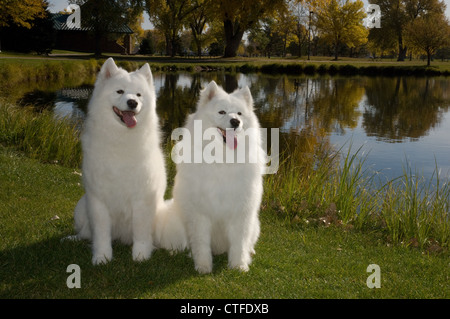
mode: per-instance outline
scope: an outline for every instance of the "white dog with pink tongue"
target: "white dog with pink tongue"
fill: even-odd
[[[105,263],[112,259],[112,241],[117,239],[126,244],[132,244],[132,256],[134,260],[141,261],[150,258],[153,249],[152,226],[156,210],[163,205],[163,198],[166,186],[166,175],[163,155],[160,146],[160,136],[156,111],[156,99],[151,70],[147,63],[138,70],[130,73],[116,66],[111,57],[104,64],[100,70],[88,108],[88,112],[81,138],[83,153],[82,171],[85,194],[79,201],[74,212],[76,238],[92,240],[92,264]]]
[[[185,161],[178,164],[173,190],[173,200],[166,202],[165,207],[157,212],[154,232],[156,246],[179,251],[190,246],[196,269],[199,273],[210,273],[213,268],[212,254],[228,253],[228,266],[232,268],[248,271],[260,231],[260,225],[258,216],[263,190],[262,176],[265,165],[265,154],[262,148],[258,120],[253,110],[253,101],[250,90],[246,87],[229,94],[212,81],[200,94],[196,112],[188,117],[185,127],[192,139],[191,148],[193,157],[191,161]],[[236,152],[231,159],[226,156],[231,152]],[[201,134],[201,143],[194,142],[200,137],[195,135]],[[198,162],[198,154],[204,157]],[[244,158],[239,158],[239,154],[244,154]],[[183,144],[187,137],[183,136]]]

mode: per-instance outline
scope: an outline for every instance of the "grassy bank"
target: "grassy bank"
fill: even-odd
[[[0,59],[0,81],[10,84],[25,82],[50,81],[83,78],[88,78],[94,76],[99,70],[104,60],[89,59],[81,60],[68,59],[64,60],[50,59],[35,59],[13,58],[11,59]],[[129,70],[137,69],[142,63],[130,61],[121,61],[117,64]]]
[[[79,167],[81,163],[81,146],[79,138],[80,132],[78,127],[78,123],[71,122],[65,119],[55,119],[53,113],[49,111],[45,111],[41,113],[23,107],[19,108],[0,100],[0,144],[7,147],[11,147],[15,150],[23,153],[30,158],[38,159],[45,163],[58,163],[61,165],[69,167]]]
[[[162,57],[144,57],[114,56],[118,65],[130,71],[136,69],[147,61],[151,65],[152,71],[178,72],[176,71],[194,72],[217,71],[250,73],[259,72],[268,74],[313,75],[355,75],[378,76],[450,76],[450,62],[437,63],[433,66],[427,68],[423,63],[415,62],[372,62],[367,60],[353,59],[338,61],[333,61],[294,59],[261,59],[251,58],[223,59],[219,58],[209,59],[189,59],[179,58],[173,59]],[[16,57],[0,58],[0,81],[7,83],[32,82],[38,80],[61,80],[70,78],[91,77],[96,74],[106,58],[98,60],[85,56],[81,56],[76,59],[46,58],[32,57],[34,58]]]
[[[102,267],[92,267],[88,242],[60,241],[66,236],[73,234],[73,209],[82,195],[79,142],[73,123],[63,120],[54,122],[50,113],[38,114],[23,109],[19,115],[13,105],[2,105],[0,109],[0,214],[2,221],[0,225],[0,298],[370,298],[450,298],[448,290],[449,188],[423,185],[414,172],[406,171],[404,176],[376,187],[374,176],[363,171],[361,162],[356,155],[333,152],[325,145],[308,153],[299,147],[282,156],[280,169],[277,174],[265,176],[265,191],[261,211],[262,233],[256,249],[257,253],[249,273],[228,270],[226,254],[214,258],[214,273],[200,277],[194,270],[192,259],[185,253],[172,256],[164,250],[157,250],[150,260],[143,263],[133,263],[129,246],[114,244],[114,261]],[[75,263],[82,268],[82,289],[68,289],[66,267]],[[381,269],[381,289],[369,289],[365,283],[369,273],[365,270],[369,264],[378,264]],[[170,170],[169,185],[173,180],[173,170]]]
[[[443,177],[435,173],[433,180],[425,181],[412,167],[405,167],[403,175],[391,180],[383,179],[382,175],[369,169],[363,169],[365,158],[362,154],[362,149],[352,150],[351,145],[347,153],[343,154],[338,150],[333,150],[322,146],[311,154],[306,154],[296,148],[285,155],[278,174],[266,176],[265,187],[265,205],[274,213],[291,223],[306,226],[310,224],[329,226],[333,225],[347,229],[354,229],[370,232],[379,232],[389,244],[417,247],[425,251],[447,252],[450,242],[450,186],[444,182],[448,176]],[[436,172],[440,171],[436,165]]]
[[[324,63],[304,63],[300,64],[282,63],[269,63],[258,66],[250,64],[244,64],[238,68],[239,72],[247,73],[250,72],[259,72],[271,74],[283,74],[298,75],[303,74],[310,75],[314,75],[318,74],[322,75],[326,74],[333,75],[354,75],[377,76],[450,76],[450,70],[441,70],[436,67],[414,66],[392,65],[364,65],[346,64]]]
[[[92,266],[90,248],[87,242],[60,241],[64,237],[73,233],[73,210],[83,191],[80,182],[79,170],[33,160],[11,149],[0,146],[0,232],[2,236],[0,243],[0,298],[283,298],[449,298],[448,286],[448,255],[426,252],[399,245],[388,245],[380,232],[364,232],[335,225],[328,226],[295,224],[286,223],[265,206],[261,212],[262,231],[253,262],[247,274],[228,269],[226,255],[214,257],[214,270],[211,275],[199,276],[194,269],[192,259],[185,253],[173,256],[162,250],[155,251],[150,260],[142,263],[132,262],[130,247],[119,244],[114,244],[114,260],[105,266]],[[66,271],[69,264],[78,264],[81,270],[81,289],[69,289],[65,283],[69,275]],[[380,268],[381,289],[369,289],[366,284],[369,274],[366,269],[369,264],[378,264]]]
[[[346,154],[323,143],[318,143],[319,147],[314,149],[304,149],[302,139],[298,137],[299,141],[292,143],[291,149],[286,151],[281,157],[281,166],[276,174],[266,176],[263,206],[286,221],[297,224],[320,224],[326,226],[333,224],[347,228],[354,228],[360,230],[376,230],[385,235],[386,241],[390,243],[408,245],[439,252],[448,250],[450,239],[450,186],[442,181],[442,176],[435,174],[435,180],[426,182],[411,168],[406,167],[403,175],[393,180],[381,180],[377,172],[363,170],[364,158],[360,158],[361,148],[352,154],[351,146]],[[44,163],[57,163],[65,167],[79,168],[81,164],[81,150],[79,124],[65,119],[56,119],[49,110],[39,114],[29,109],[18,108],[0,101],[0,144],[13,149]],[[168,162],[168,168],[172,179],[175,172],[175,167]],[[166,145],[165,152],[170,154],[171,143]]]

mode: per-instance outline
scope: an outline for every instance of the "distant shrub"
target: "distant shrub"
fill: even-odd
[[[328,73],[331,75],[334,75],[338,73],[338,67],[336,65],[332,64],[331,64],[328,69]]]
[[[304,67],[304,73],[310,75],[311,75],[315,74],[317,70],[317,66],[313,64],[309,64]]]
[[[339,74],[346,75],[355,75],[359,74],[359,68],[356,67],[356,66],[348,64],[347,64],[339,67]]]
[[[242,73],[250,73],[258,71],[258,67],[256,65],[252,64],[250,64],[246,63],[238,68],[238,71]]]
[[[284,71],[284,67],[283,65],[274,63],[275,64],[265,64],[261,66],[261,72],[269,74],[274,74],[283,73]]]
[[[327,73],[329,68],[328,69],[328,65],[324,64],[322,64],[317,68],[317,72],[322,75]]]
[[[285,72],[287,74],[294,75],[298,75],[302,73],[304,71],[302,65],[300,64],[289,64],[284,66]]]

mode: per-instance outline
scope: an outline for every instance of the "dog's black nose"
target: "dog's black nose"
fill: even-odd
[[[235,129],[239,126],[240,122],[241,121],[235,118],[232,118],[230,121],[231,124],[234,129]]]
[[[134,109],[136,108],[138,104],[136,100],[133,99],[129,99],[127,102],[127,104],[130,109]]]

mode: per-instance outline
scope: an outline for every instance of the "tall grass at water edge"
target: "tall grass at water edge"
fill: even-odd
[[[117,65],[129,71],[134,71],[146,62],[150,63],[152,71],[174,72],[179,71],[191,72],[220,70],[228,72],[252,73],[259,72],[268,74],[311,75],[354,75],[377,76],[450,76],[450,71],[446,65],[428,67],[421,65],[399,65],[363,63],[327,63],[298,61],[294,62],[287,60],[277,63],[270,60],[252,61],[236,61],[218,60],[192,61],[185,59],[171,61],[163,59],[124,59],[115,57]],[[0,59],[0,80],[7,84],[11,84],[23,82],[31,82],[41,80],[55,80],[85,78],[94,76],[98,71],[106,58],[97,60],[93,58],[84,60],[25,59],[18,58],[8,59]]]
[[[433,251],[448,250],[450,235],[450,187],[448,183],[448,176],[441,178],[437,166],[431,181],[427,181],[407,165],[402,175],[389,181],[383,181],[383,174],[372,170],[366,165],[367,155],[364,156],[362,146],[353,153],[351,145],[347,153],[343,153],[342,149],[335,151],[320,146],[312,155],[296,151],[283,155],[282,164],[277,174],[265,176],[265,193],[263,203],[263,208],[271,210],[292,224],[302,225],[333,226],[371,231],[382,231],[389,243],[407,245]]]
[[[79,167],[81,163],[81,149],[79,124],[66,118],[55,118],[53,113],[49,111],[38,113],[30,109],[22,107],[17,107],[0,100],[0,144],[7,147],[10,147],[25,154],[31,158],[37,159],[45,163],[57,163],[64,166],[73,167]]]
[[[84,60],[55,60],[35,59],[26,60],[18,58],[16,59],[0,59],[0,80],[7,84],[12,84],[24,82],[30,82],[41,81],[86,78],[94,76],[100,69],[105,59],[98,60],[94,59]],[[116,61],[117,65],[129,71],[133,71],[139,68],[145,62],[139,61],[121,61]]]
[[[444,184],[436,162],[436,167],[432,177],[428,182],[423,178],[417,170],[413,170],[408,164],[403,168],[403,175],[396,179],[387,183],[380,202],[380,206],[379,210],[382,215],[384,223],[390,234],[394,242],[399,242],[407,240],[409,244],[414,246],[441,245],[448,247],[450,232],[450,223],[449,219],[450,203],[450,188],[447,175]]]
[[[333,151],[326,142],[315,143],[313,147],[308,147],[308,139],[299,143],[293,143],[281,157],[279,171],[275,174],[265,176],[264,194],[262,209],[276,214],[290,223],[301,225],[333,226],[383,232],[389,242],[439,250],[448,249],[450,238],[450,187],[447,180],[440,176],[437,167],[432,181],[427,181],[410,168],[406,167],[402,176],[392,180],[382,182],[381,174],[365,167],[366,158],[361,147],[352,153],[351,145],[347,153],[343,153],[342,149]],[[40,113],[8,104],[0,100],[0,144],[13,149],[45,163],[57,163],[64,166],[80,168],[82,154],[79,136],[79,123],[75,123],[67,118],[55,119],[53,113],[46,111]],[[169,179],[173,179],[174,167],[170,169]],[[170,154],[170,143],[163,149]]]

